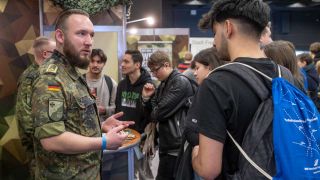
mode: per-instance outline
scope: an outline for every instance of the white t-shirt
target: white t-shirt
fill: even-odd
[[[112,91],[111,94],[111,100],[110,97],[109,88],[108,88],[104,75],[102,75],[101,78],[97,79],[90,79],[86,78],[86,81],[90,89],[91,88],[96,88],[97,92],[97,106],[102,106],[106,108],[106,114],[100,114],[99,112],[100,120],[101,122],[105,120],[105,119],[113,114],[114,114],[115,108],[115,101],[116,97],[117,83],[111,78],[113,85]],[[109,104],[109,98],[110,100],[110,107]]]

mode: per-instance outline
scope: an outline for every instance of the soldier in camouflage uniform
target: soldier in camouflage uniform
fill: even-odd
[[[18,81],[18,89],[16,107],[16,117],[19,127],[19,133],[23,147],[24,147],[27,154],[27,162],[29,166],[31,179],[34,179],[34,174],[35,160],[33,144],[33,132],[34,132],[32,119],[31,116],[31,106],[32,84],[35,79],[38,75],[38,71],[39,65],[43,63],[45,59],[51,56],[56,45],[54,41],[46,37],[38,37],[33,44],[33,48],[35,60],[23,73],[20,77]]]
[[[117,114],[110,117],[100,125],[97,109],[94,98],[89,92],[88,86],[76,68],[86,68],[89,63],[92,46],[92,39],[94,34],[93,25],[89,18],[88,14],[80,10],[69,10],[62,13],[56,21],[55,36],[57,47],[51,58],[42,65],[39,70],[40,75],[36,80],[33,87],[32,106],[32,114],[34,118],[34,124],[35,128],[34,137],[34,143],[36,155],[36,179],[100,179],[100,173],[101,149],[117,149],[128,135],[119,132],[133,122],[122,122],[115,119],[123,114]],[[103,130],[109,131],[101,138],[101,125]],[[107,141],[107,145],[103,142]]]

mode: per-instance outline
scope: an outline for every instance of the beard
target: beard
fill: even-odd
[[[122,70],[122,74],[125,75],[129,75],[135,73],[137,70],[136,69],[131,67],[132,68],[127,68],[126,71],[127,72],[123,72]],[[139,70],[140,70],[140,69],[139,68]]]
[[[220,59],[224,61],[230,61],[230,57],[228,48],[228,44],[227,40],[224,35],[221,35],[221,39],[220,48],[218,49],[217,50],[219,54]]]
[[[80,56],[79,52],[78,54],[75,48],[69,40],[69,39],[66,38],[64,44],[64,46],[63,51],[68,60],[71,65],[77,67],[81,69],[87,69],[88,66],[90,62],[90,56]]]

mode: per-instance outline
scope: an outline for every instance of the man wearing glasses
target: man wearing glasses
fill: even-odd
[[[21,138],[21,142],[27,153],[27,159],[29,167],[30,176],[34,179],[34,165],[35,156],[34,158],[33,139],[33,135],[34,131],[32,123],[31,112],[31,96],[32,84],[38,75],[38,71],[39,65],[41,65],[45,60],[51,56],[56,46],[55,41],[46,37],[39,37],[34,41],[33,46],[34,56],[35,60],[23,73],[20,77],[18,81],[18,88],[16,108],[16,118],[18,122],[19,126],[19,134]]]
[[[156,121],[158,123],[159,145],[159,165],[156,180],[174,180],[174,168],[181,143],[181,138],[185,116],[184,116],[188,109],[185,104],[187,98],[193,95],[193,91],[189,80],[172,67],[171,61],[166,53],[158,50],[151,55],[148,62],[148,66],[153,74],[161,83],[156,90],[152,84],[148,83],[143,87],[142,96],[143,102],[146,108],[152,109],[151,115],[151,119]]]

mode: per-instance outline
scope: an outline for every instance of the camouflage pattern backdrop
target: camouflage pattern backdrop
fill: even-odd
[[[33,60],[30,49],[34,40],[39,34],[39,22],[38,18],[39,14],[38,1],[32,0],[20,1],[22,0],[1,0],[0,3],[0,81],[0,159],[0,179],[25,179],[27,174],[27,169],[25,165],[25,154],[22,149],[17,129],[17,123],[14,117],[14,113],[15,97],[17,88],[16,84],[19,76]]]

